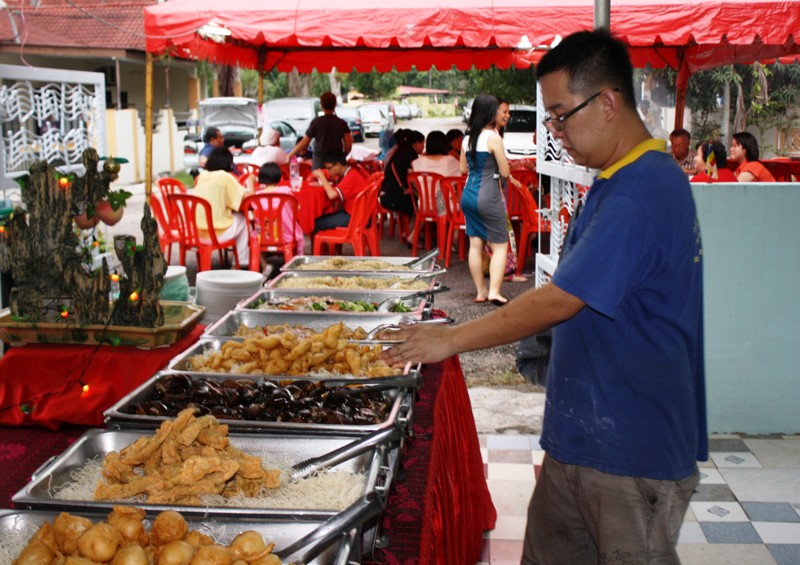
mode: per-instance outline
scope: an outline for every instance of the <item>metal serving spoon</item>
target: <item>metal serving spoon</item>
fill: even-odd
[[[389,297],[378,304],[377,309],[378,312],[393,312],[396,305],[397,305],[404,301],[421,296],[431,295],[451,290],[449,286],[441,285],[439,287],[427,290],[416,291],[407,295],[396,297]]]

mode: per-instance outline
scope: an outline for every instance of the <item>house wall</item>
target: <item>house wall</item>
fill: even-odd
[[[800,225],[795,214],[800,208],[800,186],[796,183],[756,183],[752,184],[693,184],[692,188],[697,206],[703,240],[707,398],[709,430],[716,433],[738,432],[755,434],[778,433],[800,433],[800,412],[797,407],[800,360],[800,302],[797,298],[796,281],[800,280]]]

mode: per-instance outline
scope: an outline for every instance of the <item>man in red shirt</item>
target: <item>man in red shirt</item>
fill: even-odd
[[[359,169],[348,165],[344,151],[340,149],[333,149],[323,154],[322,161],[324,168],[311,171],[321,184],[330,200],[339,203],[340,207],[337,211],[321,216],[315,220],[315,225],[313,233],[337,227],[344,227],[348,225],[353,208],[355,197],[366,187],[367,181]]]

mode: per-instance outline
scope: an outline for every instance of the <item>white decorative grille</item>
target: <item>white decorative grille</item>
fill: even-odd
[[[536,255],[535,286],[541,286],[549,281],[557,265],[565,237],[569,219],[574,215],[579,202],[585,200],[586,194],[598,171],[581,166],[575,165],[567,153],[563,151],[560,141],[556,140],[540,118],[537,125],[537,171],[540,176],[539,187],[545,186],[541,177],[545,175],[550,177],[550,203],[549,208],[542,199],[541,189],[539,207],[544,218],[549,220],[551,228],[549,253],[544,254],[541,249],[542,233],[538,235],[539,251]],[[541,89],[537,84],[537,116],[544,117],[546,113],[542,102]]]
[[[72,167],[80,165],[81,154],[89,147],[95,147],[102,156],[106,151],[105,128],[105,83],[103,74],[53,69],[31,68],[13,65],[0,65],[0,157],[1,172],[0,189],[13,188],[17,186],[11,179],[24,175],[33,163],[39,160],[53,161],[58,159]]]

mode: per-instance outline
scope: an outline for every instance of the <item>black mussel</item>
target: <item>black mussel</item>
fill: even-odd
[[[346,425],[352,423],[340,413],[333,410],[327,409],[322,409],[320,413],[319,420],[320,423],[331,424]]]
[[[135,405],[132,407],[134,410],[133,414],[147,416],[166,416],[170,415],[170,410],[166,404],[158,400],[150,400]]]
[[[199,417],[204,415],[208,415],[210,412],[209,408],[201,404],[198,404],[193,402],[189,402],[184,408],[192,408],[196,411],[194,413],[195,417]],[[181,410],[177,410],[176,413],[180,411]],[[182,411],[183,407],[180,408]]]
[[[201,379],[193,382],[192,385],[191,397],[194,402],[211,406],[216,406],[224,404],[224,397],[222,392],[213,381],[206,379]]]
[[[260,419],[261,415],[266,411],[266,406],[261,403],[256,403],[245,406],[241,406],[240,410],[245,419],[250,420],[256,420]]]
[[[162,396],[157,396],[154,398],[159,398],[166,404],[170,406],[176,407],[184,405],[190,401],[190,393],[169,393]]]
[[[278,384],[274,381],[267,379],[260,379],[256,384],[257,389],[263,394],[271,394],[278,389]]]
[[[297,399],[301,398],[304,394],[304,391],[298,386],[294,384],[290,384],[283,387],[284,391],[289,394],[292,398]]]
[[[244,405],[249,405],[257,402],[261,397],[262,399],[262,394],[255,388],[246,388],[239,390],[239,402]]]
[[[241,414],[237,413],[234,409],[224,406],[217,405],[219,406],[213,406],[209,408],[209,413],[215,417],[221,419],[242,420]]]
[[[255,382],[250,379],[227,379],[222,382],[222,387],[228,388],[232,388],[240,390],[251,388],[255,388]]]
[[[191,391],[192,381],[188,375],[182,374],[170,374],[164,376],[156,381],[154,385],[154,394],[156,398],[171,395],[186,395]]]
[[[227,406],[235,406],[241,403],[240,396],[240,389],[236,388],[224,387],[224,386],[220,388],[220,390],[223,396],[224,400],[223,404]]]

